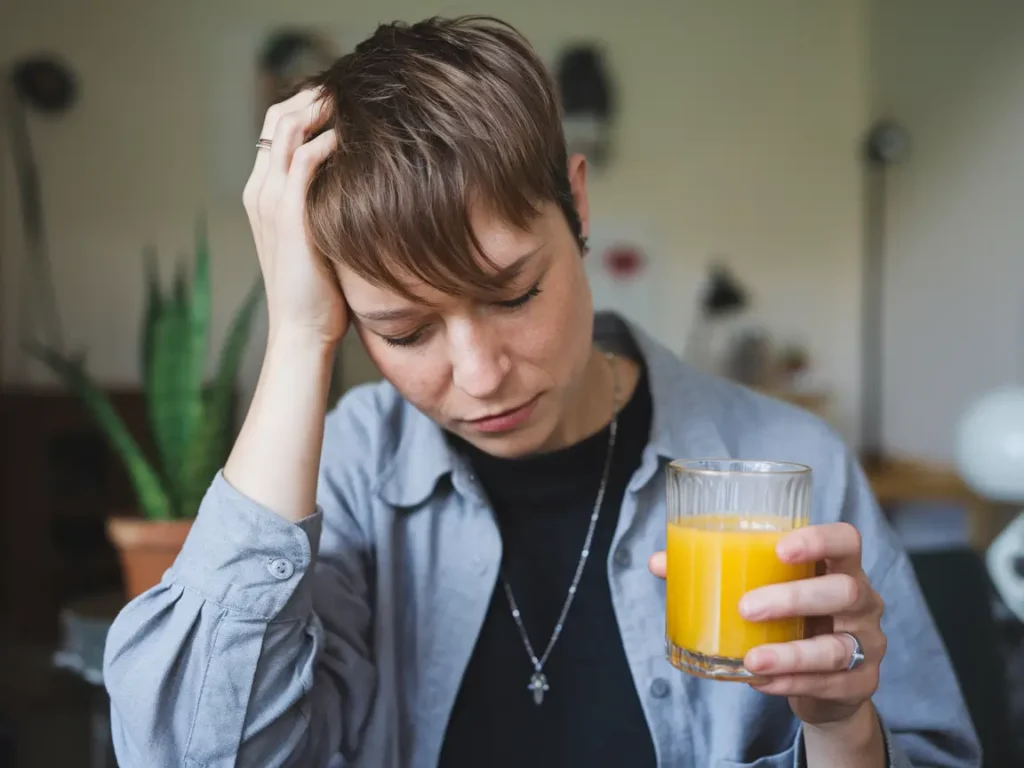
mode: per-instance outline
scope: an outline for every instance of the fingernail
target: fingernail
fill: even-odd
[[[783,540],[778,543],[776,550],[779,558],[785,560],[792,560],[796,559],[802,555],[803,549],[800,543],[786,540]]]
[[[777,660],[777,655],[771,650],[763,649],[765,650],[754,650],[749,653],[749,661],[746,665],[749,671],[754,672],[769,670]]]
[[[748,595],[743,597],[740,602],[739,607],[740,612],[743,617],[749,620],[753,620],[759,618],[763,612],[763,607],[760,602],[756,597],[752,597]]]

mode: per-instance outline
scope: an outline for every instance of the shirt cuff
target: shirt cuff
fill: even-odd
[[[893,742],[892,735],[880,715],[876,715],[882,731],[885,754],[885,765],[889,768],[913,768],[912,764],[898,751]],[[801,723],[796,736],[796,742],[794,768],[808,768],[803,739],[803,726]]]
[[[271,620],[292,620],[306,617],[312,609],[312,574],[319,545],[322,517],[321,510],[297,523],[292,523],[239,492],[218,472],[206,494],[183,548],[165,577],[178,584],[227,609],[256,619]]]

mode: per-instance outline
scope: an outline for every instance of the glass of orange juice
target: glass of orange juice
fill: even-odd
[[[667,482],[666,651],[670,664],[688,673],[711,679],[749,681],[755,677],[742,666],[745,654],[756,645],[791,641],[805,637],[805,619],[799,618],[753,622],[745,620],[739,613],[739,601],[745,593],[765,585],[813,577],[814,563],[793,565],[781,562],[775,553],[776,544],[786,533],[809,523],[811,498],[811,469],[803,465],[779,462],[725,459],[721,460],[680,460],[669,464]]]

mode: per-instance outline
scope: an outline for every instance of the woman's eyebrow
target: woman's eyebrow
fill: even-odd
[[[500,285],[506,285],[516,279],[520,274],[525,266],[542,250],[543,246],[538,246],[529,252],[519,257],[499,271],[496,276],[496,282]]]
[[[399,308],[395,309],[374,310],[366,312],[358,312],[354,313],[362,320],[383,322],[390,321],[397,321],[413,319],[421,315],[423,310],[415,308]]]

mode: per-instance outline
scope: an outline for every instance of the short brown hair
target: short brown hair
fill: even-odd
[[[496,273],[474,258],[474,249],[488,259],[470,226],[470,208],[479,205],[516,227],[526,228],[543,202],[557,203],[580,247],[584,241],[568,178],[566,149],[555,87],[547,71],[526,40],[512,26],[490,17],[468,16],[451,19],[432,18],[412,25],[397,22],[385,25],[306,86],[321,87],[340,145],[314,176],[307,195],[307,221],[313,244],[326,259],[346,265],[365,279],[414,299],[400,280],[406,274],[450,295],[494,295]]]

